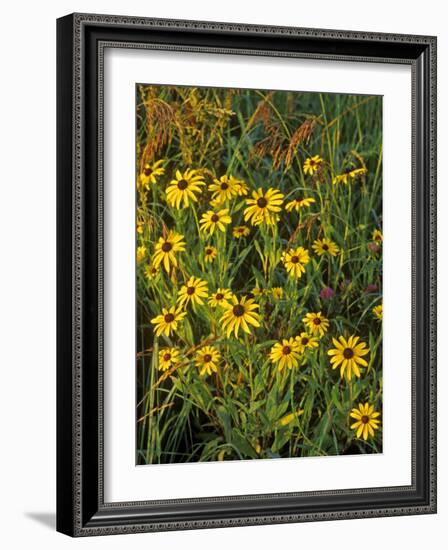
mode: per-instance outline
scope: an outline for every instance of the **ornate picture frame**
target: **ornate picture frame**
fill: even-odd
[[[57,20],[57,158],[58,302],[57,401],[57,530],[71,536],[82,536],[342,519],[436,513],[436,37],[189,21],[183,21],[89,14],[73,14]],[[410,485],[329,490],[154,500],[149,492],[145,501],[106,502],[104,496],[104,184],[104,50],[112,46],[116,48],[261,56],[281,58],[406,65],[412,70],[412,197],[412,355],[409,359],[412,379],[412,468]]]

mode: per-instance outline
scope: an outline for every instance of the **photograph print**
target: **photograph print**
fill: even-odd
[[[136,189],[136,461],[137,465],[367,454],[382,453],[382,314],[382,96],[327,93],[141,84],[136,85],[136,180],[128,183]]]

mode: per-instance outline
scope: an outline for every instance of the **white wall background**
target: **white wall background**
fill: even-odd
[[[95,548],[142,547],[188,550],[255,547],[261,550],[277,546],[343,549],[354,546],[367,550],[390,546],[397,540],[409,550],[437,544],[438,539],[446,536],[446,523],[448,519],[448,446],[445,427],[448,420],[448,408],[439,406],[439,515],[199,531],[72,540],[54,532],[55,490],[55,96],[55,18],[74,11],[329,28],[439,35],[439,154],[442,168],[448,145],[448,109],[446,99],[448,92],[448,41],[444,3],[436,0],[397,2],[375,0],[367,3],[356,0],[318,0],[303,4],[290,0],[227,0],[223,3],[195,0],[167,0],[153,3],[140,0],[61,0],[53,3],[24,1],[5,4],[2,9],[0,111],[1,159],[0,164],[0,249],[2,258],[0,274],[0,540],[4,548],[64,549],[70,547]],[[440,246],[439,271],[440,341],[448,328],[444,312],[448,304],[444,287],[448,274],[444,248]],[[439,171],[439,242],[443,244],[447,231],[448,218],[443,210],[448,201],[444,170]],[[442,348],[439,361],[439,401],[443,404],[443,397],[448,388],[448,376]]]

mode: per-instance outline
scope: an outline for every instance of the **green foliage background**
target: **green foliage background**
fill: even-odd
[[[372,251],[372,232],[382,224],[382,97],[273,91],[216,89],[140,85],[137,90],[137,175],[144,163],[164,159],[165,172],[148,192],[138,191],[137,218],[144,230],[137,234],[137,246],[146,246],[146,257],[137,264],[137,460],[138,464],[331,455],[382,452],[381,428],[368,442],[356,438],[350,427],[350,409],[367,400],[382,412],[382,324],[372,315],[372,307],[381,303],[382,271],[381,248]],[[228,173],[245,181],[251,189],[276,187],[285,194],[285,203],[297,197],[315,197],[316,203],[298,213],[282,210],[279,224],[273,228],[251,226],[251,235],[238,241],[232,235],[232,227],[243,224],[244,197],[238,197],[231,206],[232,226],[209,239],[198,231],[197,220],[209,208],[210,193],[204,190],[196,207],[178,211],[166,204],[165,189],[176,170],[201,169],[207,182]],[[285,293],[280,301],[267,292],[256,298],[263,321],[261,327],[242,339],[226,338],[219,330],[220,313],[206,306],[189,307],[186,319],[174,336],[155,338],[150,320],[176,301],[178,289],[192,274],[207,281],[210,291],[228,287],[239,296],[250,293],[254,287],[266,290],[281,286]],[[294,336],[305,330],[302,319],[307,312],[321,311],[330,321],[330,327],[316,351],[307,354],[305,365],[280,373],[269,359],[269,350],[277,340]],[[339,369],[331,370],[327,352],[332,346],[331,336],[358,334],[370,349],[368,368],[350,382],[340,378]],[[151,280],[145,275],[155,244],[165,228],[174,229],[185,236],[187,251],[178,255],[180,269],[171,277],[162,271]],[[299,281],[288,278],[279,258],[284,249],[300,245],[310,251],[311,260]],[[214,344],[223,356],[218,374],[202,378],[192,361],[194,354],[205,342]],[[184,354],[183,364],[168,375],[158,370],[158,348],[175,344]],[[333,240],[342,251],[334,258],[320,258],[310,249],[314,240],[325,236]],[[333,176],[363,166],[368,174],[344,184],[332,185]],[[303,174],[304,159],[319,154],[324,160],[321,169],[313,176]],[[204,264],[204,247],[207,242],[219,249],[215,263]],[[320,290],[330,286],[336,294],[329,300],[321,299]]]

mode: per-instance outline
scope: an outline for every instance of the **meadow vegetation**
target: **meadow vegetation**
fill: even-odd
[[[137,87],[136,218],[137,320],[137,460],[139,464],[335,455],[382,452],[382,97],[332,94],[141,85]]]

